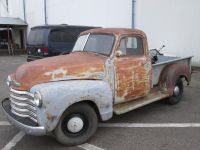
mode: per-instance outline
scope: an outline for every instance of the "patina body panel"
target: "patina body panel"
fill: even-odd
[[[178,62],[180,63],[176,63],[168,65],[164,68],[160,76],[159,83],[160,86],[166,88],[167,92],[168,92],[169,96],[172,96],[176,81],[179,78],[185,78],[185,79],[188,83],[188,85],[191,79],[191,73],[189,69],[188,70],[188,65],[187,65],[184,63]]]
[[[115,98],[115,104],[116,104],[133,100],[135,100],[138,98],[146,96],[150,91],[151,87],[151,60],[148,51],[148,47],[146,35],[142,32],[136,30],[134,34],[131,32],[119,35],[121,34],[118,33],[118,43],[115,52],[120,49],[120,44],[119,44],[121,40],[122,39],[129,36],[136,37],[140,37],[142,40],[144,54],[140,56],[131,55],[127,56],[117,57],[114,59],[115,69],[115,78],[116,76],[115,85],[115,93],[116,91]]]
[[[145,56],[137,57],[132,56],[128,57],[124,57],[115,59],[115,63],[116,73],[115,72],[116,78],[116,92],[115,103],[119,103],[137,99],[138,98],[145,96],[149,93],[150,89],[150,81],[151,65],[147,60]],[[149,65],[147,68],[146,65]]]
[[[146,37],[146,35],[143,31],[136,29],[132,30],[134,29],[122,28],[95,28],[97,29],[93,29],[82,32],[80,35],[89,34],[89,33],[91,34],[95,33],[102,34],[111,34],[116,36],[117,37],[123,36],[126,35],[139,35],[145,37]],[[116,42],[118,42],[117,40]]]
[[[136,99],[144,96],[148,94],[151,88],[151,61],[149,56],[148,49],[147,39],[145,34],[143,31],[135,29],[136,30],[119,28],[118,29],[108,28],[106,29],[96,29],[83,32],[81,35],[88,34],[96,34],[94,33],[103,34],[111,34],[115,35],[116,39],[111,56],[111,61],[113,65],[113,67],[107,68],[108,69],[110,74],[108,74],[107,80],[110,84],[114,94],[114,103],[116,104]],[[119,44],[121,39],[128,36],[137,36],[141,37],[143,41],[144,55],[144,56],[137,57],[133,56],[121,57],[116,57],[116,51],[119,50]],[[108,67],[107,64],[106,67]]]
[[[65,55],[48,58],[35,61],[23,64],[23,65],[18,68],[13,76],[14,80],[20,84],[20,86],[19,87],[15,87],[15,89],[22,90],[28,90],[33,86],[37,84],[50,82],[54,81],[65,80],[84,79],[88,80],[91,79],[104,79],[104,65],[106,58],[105,56],[89,53],[79,52],[75,52],[68,55]]]
[[[34,93],[35,91],[39,91],[42,93],[43,101],[43,107],[37,109],[38,123],[42,126],[44,126],[47,131],[48,132],[52,131],[56,126],[63,112],[70,106],[74,104],[79,102],[83,102],[89,100],[94,103],[97,107],[99,112],[100,119],[102,120],[106,120],[110,119],[113,115],[113,103],[112,92],[107,82],[100,80],[72,80],[70,81],[63,81],[47,83],[40,84],[36,85],[31,88],[31,93]]]

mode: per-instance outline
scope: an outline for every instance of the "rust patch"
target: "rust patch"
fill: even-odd
[[[143,64],[144,61],[143,58],[139,57],[123,57],[125,58],[120,58],[115,60],[116,72],[116,96],[123,101],[133,100],[134,99],[145,96],[150,90],[150,83],[151,67],[145,67]]]
[[[144,37],[146,37],[146,34],[142,31],[137,29],[123,28],[94,28],[96,29],[91,29],[83,32],[79,35],[82,35],[91,33],[110,34],[114,34],[116,36],[120,36],[125,34],[126,35],[138,35],[138,34]]]
[[[189,69],[188,66],[182,63],[175,63],[170,65],[168,65],[165,69],[164,67],[163,71],[160,76],[159,83],[160,87],[163,88],[167,89],[167,91],[170,96],[173,95],[173,91],[175,86],[176,81],[178,78],[182,78],[184,77],[188,83],[188,85],[191,79],[191,74]]]
[[[48,121],[53,122],[53,120],[57,118],[58,117],[54,116],[47,112],[46,114]]]
[[[17,69],[13,77],[16,81],[20,83],[22,85],[19,87],[15,87],[15,89],[22,90],[27,90],[31,88],[32,86],[37,84],[42,83],[60,80],[75,79],[103,79],[104,77],[104,64],[106,60],[107,57],[104,56],[91,53],[79,52],[75,52],[67,55],[58,56],[45,59],[38,60],[24,64]]]

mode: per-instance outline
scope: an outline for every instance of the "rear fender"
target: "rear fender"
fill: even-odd
[[[179,78],[185,78],[186,82],[187,80],[188,85],[191,80],[191,74],[189,69],[187,65],[182,63],[174,63],[176,64],[171,64],[166,66],[163,70],[160,76],[159,84],[161,87],[165,87],[166,88],[169,95],[170,96],[172,96],[176,81]]]

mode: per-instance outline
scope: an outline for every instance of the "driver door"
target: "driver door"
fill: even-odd
[[[126,36],[122,38],[121,38],[118,49],[122,52],[121,56],[117,56],[114,60],[115,70],[115,104],[130,101],[145,96],[149,93],[150,89],[151,63],[149,56],[146,55],[146,50],[143,37],[135,36]]]

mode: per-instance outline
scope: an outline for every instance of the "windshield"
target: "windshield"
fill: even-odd
[[[45,37],[46,29],[31,29],[31,30],[28,37],[27,44],[32,45],[40,45],[44,44],[45,40]]]
[[[114,43],[114,39],[115,39],[114,35],[102,34],[89,34],[87,35],[83,35],[79,37],[73,49],[73,51],[84,51],[93,52],[106,55],[109,55],[112,49],[112,47]]]

